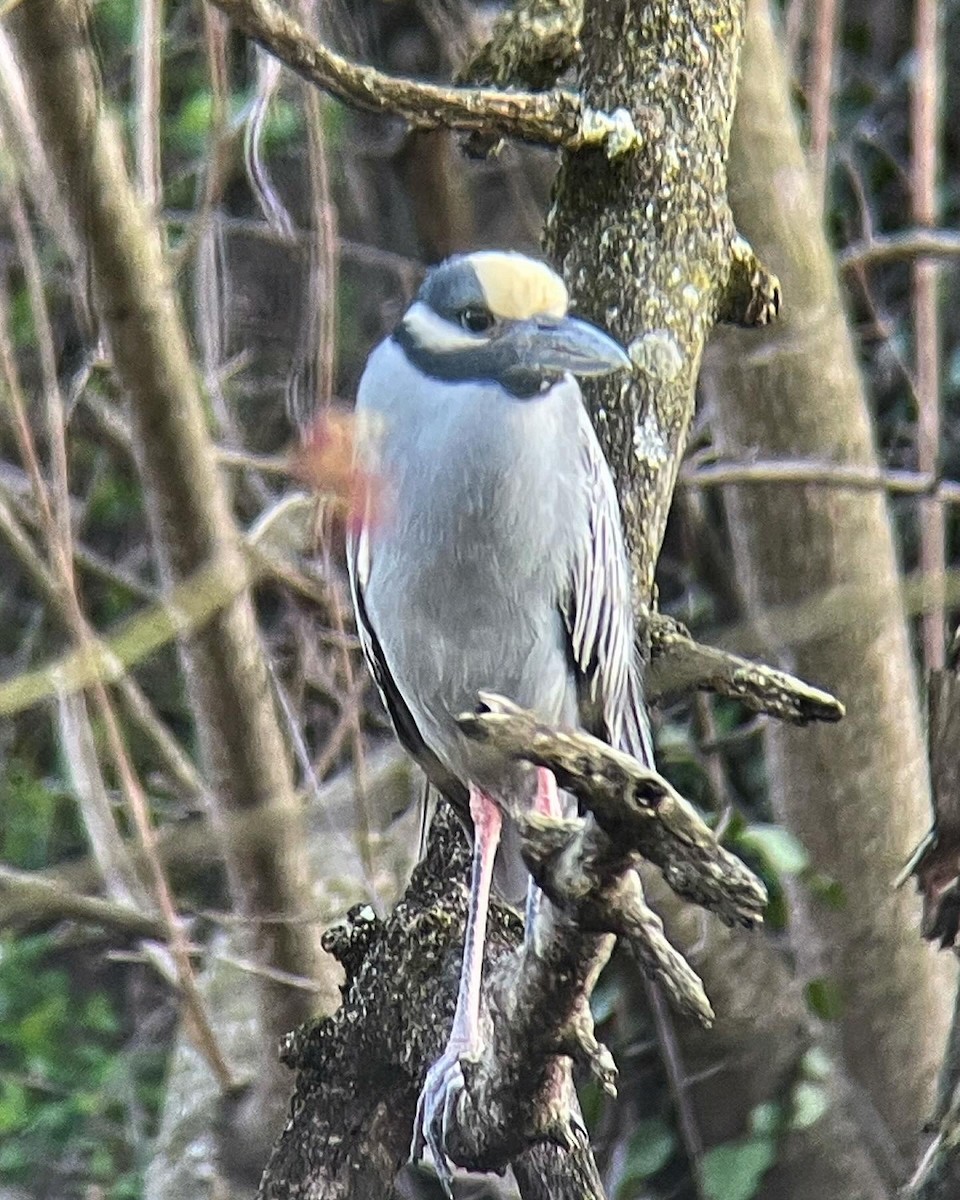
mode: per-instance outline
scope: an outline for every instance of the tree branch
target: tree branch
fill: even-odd
[[[759,921],[766,902],[766,890],[738,858],[719,847],[710,831],[692,807],[660,774],[584,732],[563,732],[548,727],[504,697],[482,692],[479,712],[459,716],[458,725],[470,738],[493,745],[509,758],[527,761],[552,770],[560,787],[574,793],[609,840],[605,850],[589,828],[571,822],[549,823],[529,819],[521,825],[537,864],[543,864],[579,841],[589,843],[589,851],[571,856],[562,876],[556,867],[541,866],[557,891],[573,898],[589,875],[599,873],[598,856],[611,861],[622,855],[632,865],[637,854],[660,868],[671,888],[684,898],[716,912],[727,924],[753,925]],[[562,845],[549,844],[554,823]],[[546,845],[538,845],[541,829]],[[614,863],[622,873],[624,863]]]
[[[580,51],[579,36],[582,19],[582,0],[518,0],[497,16],[489,41],[476,52],[457,73],[458,82],[497,85],[523,84],[535,89],[549,88],[569,68],[575,64]]]
[[[774,667],[748,660],[730,652],[696,642],[682,624],[661,613],[651,613],[649,619],[651,659],[645,681],[646,695],[653,700],[697,690],[714,692],[738,700],[752,711],[766,714],[793,724],[803,725],[811,721],[838,722],[846,713],[843,704],[830,694]]]
[[[517,139],[545,145],[572,149],[604,145],[613,156],[657,138],[662,131],[662,121],[656,112],[644,110],[630,116],[624,109],[609,115],[586,107],[576,93],[559,90],[530,93],[482,88],[446,87],[394,76],[352,62],[330,50],[270,0],[208,0],[227,15],[239,29],[307,81],[358,108],[399,117],[418,129],[441,127]]]
[[[932,497],[946,503],[960,503],[960,483],[950,480],[941,480],[934,474],[895,470],[883,470],[875,465],[796,459],[743,462],[686,463],[681,469],[679,482],[688,487],[708,487],[738,484],[817,484],[829,487],[868,491],[884,490],[896,495]]]
[[[782,301],[780,280],[762,264],[748,241],[738,234],[731,239],[729,273],[720,297],[717,314],[717,321],[748,327],[763,327],[778,318]]]
[[[0,864],[0,929],[19,931],[63,920],[71,920],[118,930],[128,936],[166,942],[170,932],[159,918],[117,901],[83,895],[56,881],[33,872],[18,870],[5,864]]]
[[[850,245],[838,253],[838,264],[841,270],[851,270],[900,262],[911,262],[921,259],[954,259],[960,256],[960,234],[951,230],[917,228],[886,235],[873,235],[868,240]]]
[[[572,1100],[570,1059],[587,1066],[607,1091],[615,1091],[616,1070],[608,1051],[595,1040],[588,998],[616,934],[625,937],[645,970],[686,1014],[706,1024],[714,1016],[697,976],[665,938],[660,920],[646,905],[635,868],[642,856],[657,864],[677,894],[715,911],[728,923],[756,924],[767,899],[762,885],[740,861],[721,848],[693,810],[660,776],[588,735],[551,730],[504,698],[485,694],[482,711],[459,718],[467,735],[495,744],[505,754],[549,767],[593,815],[584,820],[558,821],[532,816],[521,824],[526,861],[551,902],[542,904],[533,938],[517,953],[518,924],[510,911],[494,904],[483,1003],[487,1035],[480,1059],[464,1065],[465,1086],[457,1101],[448,1148],[455,1159],[472,1170],[501,1170],[512,1160],[538,1153],[530,1146],[544,1139],[557,1145],[565,1165],[562,1196],[603,1197],[602,1188],[588,1186],[590,1168]],[[300,1071],[294,1112],[311,1112],[309,1130],[297,1120],[284,1132],[265,1174],[261,1197],[279,1200],[292,1177],[327,1196],[356,1178],[344,1195],[378,1195],[396,1165],[382,1161],[387,1149],[381,1141],[377,1162],[372,1160],[374,1137],[384,1137],[383,1126],[370,1118],[349,1139],[349,1160],[323,1164],[322,1145],[344,1140],[337,1096],[355,1087],[357,1072],[383,1079],[382,1110],[406,1125],[425,1065],[440,1047],[435,1012],[448,1012],[453,998],[443,980],[459,958],[459,927],[449,919],[466,902],[461,880],[467,859],[462,834],[446,806],[438,814],[427,857],[389,923],[381,923],[368,907],[357,909],[324,942],[348,973],[343,1008],[335,1017],[288,1038],[284,1057]],[[354,1032],[389,1004],[389,1028],[359,1042]],[[404,979],[402,1002],[392,983]]]

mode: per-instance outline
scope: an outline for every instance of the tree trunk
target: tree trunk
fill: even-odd
[[[909,891],[894,891],[894,880],[929,818],[929,789],[917,698],[888,511],[882,495],[813,485],[739,485],[726,493],[736,567],[751,618],[772,652],[780,652],[789,669],[837,693],[848,709],[844,722],[798,729],[771,722],[767,731],[770,789],[776,815],[808,847],[814,870],[840,883],[843,903],[831,903],[803,884],[793,889],[791,911],[801,973],[806,980],[825,979],[842,1005],[836,1028],[845,1063],[901,1153],[911,1157],[928,1105],[949,1018],[949,970],[917,938],[918,906]],[[738,224],[784,281],[787,318],[761,337],[724,332],[708,354],[707,388],[718,446],[731,459],[802,457],[830,462],[874,464],[870,419],[829,251],[814,202],[789,101],[788,80],[764,0],[751,0],[743,82],[731,146],[731,201]],[[802,637],[776,609],[816,599],[824,618]]]

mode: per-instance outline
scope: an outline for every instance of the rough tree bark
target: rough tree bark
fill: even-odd
[[[912,937],[917,907],[908,893],[891,886],[927,818],[929,789],[917,700],[888,512],[881,495],[783,483],[730,488],[727,497],[736,567],[755,626],[769,647],[787,658],[786,666],[837,690],[849,713],[844,723],[800,732],[772,723],[767,732],[771,793],[777,816],[808,847],[814,867],[842,885],[843,904],[830,904],[801,885],[793,890],[791,909],[802,974],[807,979],[824,977],[836,986],[843,1009],[836,1028],[849,1073],[876,1107],[897,1148],[910,1159],[926,1112],[948,1022],[950,990],[943,966]],[[775,41],[765,0],[750,0],[748,49],[731,153],[731,202],[738,220],[781,273],[790,302],[786,319],[768,334],[751,340],[725,331],[709,354],[708,390],[719,449],[733,459],[794,457],[875,466],[869,416],[829,252],[812,195],[789,101],[789,78]],[[777,626],[776,609],[814,595],[833,596],[841,616],[798,644],[791,644],[791,629]]]
[[[583,29],[582,110],[630,133],[587,149],[579,136],[569,142],[547,238],[580,309],[610,327],[630,346],[636,386],[594,391],[591,400],[625,503],[640,604],[650,604],[655,563],[694,400],[694,384],[707,330],[718,313],[746,324],[764,322],[777,313],[780,292],[734,229],[725,193],[725,157],[734,101],[742,19],[740,1],[636,4],[615,0],[597,0],[586,6]],[[434,824],[429,853],[400,906],[384,926],[359,914],[329,942],[348,973],[343,1006],[337,1017],[289,1040],[287,1061],[300,1069],[291,1118],[264,1176],[261,1196],[385,1196],[394,1172],[406,1153],[417,1088],[444,1035],[433,1014],[451,1011],[462,899],[462,849],[446,814]],[[513,1138],[511,1154],[524,1196],[603,1195],[588,1153],[583,1145],[517,1147],[518,1128],[495,1106],[485,1119]],[[505,913],[495,912],[484,998],[494,1006],[494,1038],[509,988],[510,950],[517,931]],[[608,925],[567,926],[566,935],[592,981],[609,952]],[[504,1141],[459,1161],[497,1166]],[[244,27],[269,45],[262,2],[256,23],[244,15]],[[315,51],[288,53],[297,70],[330,56]],[[428,121],[443,121],[432,91]],[[557,993],[569,994],[569,976],[557,975]],[[525,978],[521,959],[516,988],[522,996]],[[567,1070],[546,1061],[537,1070]],[[562,1121],[549,1131],[564,1140]],[[561,1178],[554,1169],[559,1155],[565,1168]],[[539,1013],[552,1016],[549,1000]],[[415,120],[410,102],[403,115]]]

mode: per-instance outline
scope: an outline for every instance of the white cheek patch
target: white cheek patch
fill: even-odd
[[[358,539],[356,564],[357,578],[361,590],[365,588],[368,584],[370,576],[371,565],[369,531],[369,522],[365,519],[362,525]],[[365,513],[366,519],[370,515]]]
[[[487,344],[489,338],[470,334],[443,318],[422,302],[418,302],[411,306],[403,319],[402,325],[416,345],[429,352],[439,354],[468,350],[473,351]]]

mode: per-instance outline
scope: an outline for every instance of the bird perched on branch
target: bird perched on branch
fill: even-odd
[[[650,737],[634,640],[628,567],[613,481],[584,408],[576,376],[596,376],[630,368],[626,352],[605,332],[568,314],[568,293],[561,279],[545,264],[515,253],[479,252],[449,259],[429,272],[414,302],[393,332],[372,352],[359,386],[357,415],[362,461],[378,479],[378,510],[365,515],[351,535],[348,557],[358,630],[365,654],[399,738],[436,788],[471,819],[474,847],[470,902],[455,1020],[445,1052],[428,1073],[418,1108],[413,1155],[428,1147],[449,1192],[449,1168],[444,1151],[445,1122],[462,1081],[459,1060],[479,1048],[479,995],[488,899],[492,883],[513,899],[527,880],[510,814],[532,808],[558,816],[557,786],[550,772],[505,759],[461,734],[454,718],[476,707],[481,689],[501,693],[551,723],[583,728],[652,765]]]

